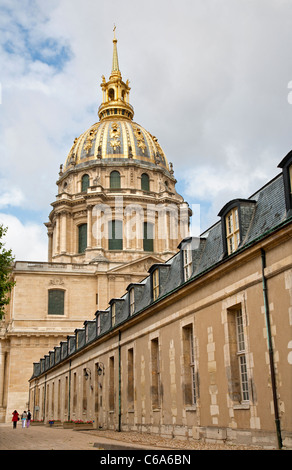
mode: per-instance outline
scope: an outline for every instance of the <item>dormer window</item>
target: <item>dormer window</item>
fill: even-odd
[[[192,255],[191,244],[189,243],[182,248],[183,266],[184,281],[186,281],[191,277],[192,271]]]
[[[225,216],[226,229],[227,249],[229,254],[233,253],[238,247],[240,242],[239,220],[238,213],[238,209],[237,207],[233,209]]]
[[[96,332],[97,336],[99,336],[101,331],[100,315],[99,313],[96,317]]]
[[[223,249],[223,254],[224,256],[233,254],[239,247],[246,235],[255,209],[256,201],[251,199],[236,199],[227,203],[218,214],[221,218],[221,222]]]
[[[134,288],[132,288],[129,293],[130,307],[130,315],[133,315],[135,310],[135,295]]]
[[[111,323],[112,327],[114,327],[116,322],[116,304],[113,302],[111,305]]]
[[[159,277],[159,270],[158,268],[154,270],[152,274],[152,288],[153,300],[155,301],[158,297],[160,292]]]

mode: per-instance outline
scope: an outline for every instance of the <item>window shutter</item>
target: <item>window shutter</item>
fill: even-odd
[[[112,171],[110,175],[110,188],[115,189],[121,188],[120,187],[120,173],[117,171]]]
[[[78,247],[78,251],[79,253],[83,253],[86,250],[87,246],[87,224],[83,224],[78,227],[78,243],[79,243]]]
[[[89,174],[88,176],[87,174],[82,177],[82,184],[81,191],[84,192],[86,191],[89,186]]]
[[[145,191],[149,191],[150,190],[149,181],[149,177],[146,173],[142,174],[141,179],[141,189]]]
[[[64,296],[65,292],[62,290],[51,290],[49,291],[48,302],[48,314],[51,315],[64,315]]]

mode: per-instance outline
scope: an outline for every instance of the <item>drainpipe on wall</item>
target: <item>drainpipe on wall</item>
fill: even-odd
[[[121,348],[120,344],[121,338],[121,333],[119,330],[119,334],[118,353],[118,365],[119,381],[119,385],[118,383],[119,389],[119,393],[118,391],[119,397],[119,406],[118,425],[118,431],[121,432]]]
[[[269,353],[269,357],[271,380],[275,417],[275,421],[277,436],[279,450],[282,446],[281,429],[280,424],[279,411],[277,395],[276,376],[275,372],[274,355],[273,351],[271,330],[270,319],[269,305],[268,298],[268,291],[266,278],[264,272],[266,265],[266,257],[265,250],[261,248],[262,272],[263,294],[264,298],[265,318],[266,322],[267,336]]]

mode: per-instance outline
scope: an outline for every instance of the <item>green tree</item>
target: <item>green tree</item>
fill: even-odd
[[[0,320],[3,318],[5,306],[9,304],[10,300],[10,296],[9,295],[15,283],[11,278],[11,273],[12,265],[14,261],[14,258],[12,254],[12,250],[6,250],[4,241],[3,243],[3,238],[6,234],[7,228],[0,224]]]

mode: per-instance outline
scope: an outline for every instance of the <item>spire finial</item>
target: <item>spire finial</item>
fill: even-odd
[[[119,72],[118,54],[117,51],[117,41],[115,33],[116,29],[116,25],[114,25],[113,32],[114,32],[113,47],[113,55],[112,68],[112,72]]]

